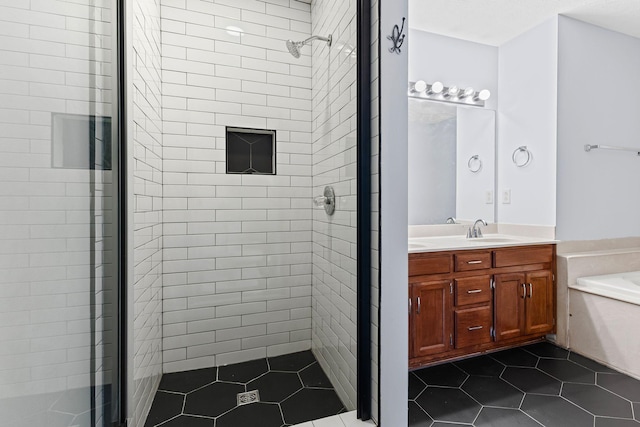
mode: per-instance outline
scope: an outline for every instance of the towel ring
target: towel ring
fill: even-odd
[[[532,159],[532,155],[530,151],[528,150],[527,146],[521,146],[515,149],[512,156],[512,158],[513,162],[516,166],[521,168],[526,166],[529,165]],[[517,157],[519,153],[526,153],[526,160],[523,162],[519,162]]]
[[[481,160],[479,159],[479,155],[474,155],[469,159],[468,164],[468,169],[473,173],[479,173],[482,168],[483,164]]]

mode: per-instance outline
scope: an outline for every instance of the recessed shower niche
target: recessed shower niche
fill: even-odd
[[[226,127],[226,174],[251,174],[276,175],[275,157],[276,130],[261,130],[244,128]]]

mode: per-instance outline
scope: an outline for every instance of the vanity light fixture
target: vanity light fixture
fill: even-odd
[[[484,107],[486,101],[490,98],[491,94],[489,90],[485,89],[477,91],[471,87],[460,88],[456,85],[446,86],[441,82],[437,81],[431,84],[426,83],[423,79],[418,81],[409,83],[408,95],[413,98],[424,99],[443,102],[447,102],[473,106]]]

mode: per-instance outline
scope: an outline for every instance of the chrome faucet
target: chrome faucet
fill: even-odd
[[[487,226],[487,222],[482,219],[479,219],[474,222],[473,227],[469,227],[467,234],[467,238],[479,238],[483,237],[482,232],[478,224],[483,224],[481,225]]]
[[[446,224],[457,224],[455,217],[448,217],[446,220]]]

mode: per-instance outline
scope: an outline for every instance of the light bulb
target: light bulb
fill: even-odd
[[[453,96],[458,94],[459,90],[459,88],[455,85],[448,88],[447,89],[444,94],[445,97],[448,97]]]
[[[480,91],[474,96],[474,100],[479,101],[485,101],[489,99],[491,95],[490,91],[486,89]]]
[[[467,88],[460,90],[458,94],[458,98],[462,99],[470,97],[474,95],[475,91],[472,87],[467,87]]]
[[[416,92],[423,92],[427,90],[427,83],[421,79],[414,84],[413,90]]]
[[[443,83],[436,81],[431,86],[428,92],[430,94],[440,94],[444,90],[444,86]]]

